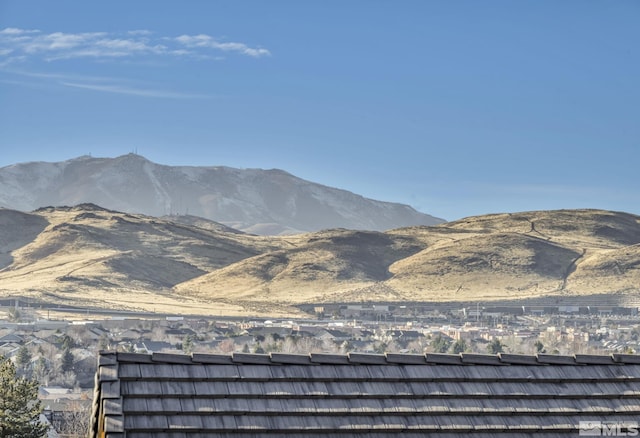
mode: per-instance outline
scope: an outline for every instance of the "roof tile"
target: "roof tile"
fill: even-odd
[[[215,354],[211,354],[193,353],[192,356],[192,361],[197,363],[210,364],[232,364],[233,362],[232,356],[228,355]]]
[[[388,359],[383,355],[377,354],[355,353],[349,353],[348,356],[350,362],[354,364],[386,364]]]
[[[271,359],[269,355],[265,354],[254,354],[238,353],[234,353],[232,357],[234,363],[253,364],[271,364]]]
[[[607,356],[603,355],[578,354],[576,353],[575,358],[576,363],[583,364],[602,364],[609,365],[615,363],[612,356],[608,355]]]
[[[433,353],[428,353],[426,356],[426,362],[435,364],[456,365],[462,365],[463,363],[460,355],[449,354]]]
[[[542,365],[538,360],[536,356],[532,355],[516,354],[500,353],[498,354],[500,361],[508,364],[531,365]]]
[[[408,364],[426,364],[426,359],[425,355],[409,354],[403,354],[387,353],[386,358],[389,363]]]
[[[578,365],[576,361],[575,362],[575,357],[571,356],[548,354],[539,353],[535,356],[537,356],[538,362],[547,364],[560,365]]]
[[[636,354],[626,354],[614,353],[612,356],[614,361],[617,362],[625,364],[640,364],[640,355]]]
[[[335,354],[315,353],[311,353],[311,362],[315,363],[328,364],[350,364],[348,356]]]
[[[145,354],[134,353],[118,352],[117,355],[117,361],[120,363],[128,362],[139,363],[149,363],[153,362],[151,355]]]
[[[192,364],[192,359],[190,355],[182,354],[178,354],[164,353],[154,352],[151,356],[153,362],[160,362],[174,364]]]
[[[497,356],[477,354],[378,355],[357,353],[346,355],[321,354],[303,355],[275,354],[193,355],[149,355],[110,353],[100,363],[98,384],[91,422],[92,437],[96,436],[98,424],[107,425],[106,438],[202,438],[212,436],[231,438],[256,438],[282,436],[312,438],[333,435],[349,438],[392,438],[401,432],[409,438],[418,438],[434,431],[444,437],[452,437],[471,431],[478,437],[493,438],[545,431],[554,436],[578,436],[577,421],[596,417],[600,421],[636,421],[640,412],[640,366],[630,355],[596,356],[513,355],[504,353]],[[557,365],[576,365],[581,361],[581,368]]]
[[[294,364],[310,364],[311,360],[309,355],[293,354],[271,353],[271,360],[273,363]]]
[[[507,365],[502,362],[498,356],[494,355],[483,354],[467,353],[461,353],[461,359],[463,363],[473,364],[494,365]]]

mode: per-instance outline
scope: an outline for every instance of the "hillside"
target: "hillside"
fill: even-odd
[[[407,227],[384,232],[337,229],[286,236],[260,236],[245,234],[197,217],[161,218],[117,212],[89,204],[72,207],[45,208],[29,213],[0,209],[0,295],[5,296],[25,296],[49,302],[107,308],[245,315],[281,315],[297,313],[296,304],[338,302],[418,302],[514,300],[542,297],[558,298],[607,294],[622,302],[635,300],[640,290],[640,216],[599,210],[565,210],[486,215],[434,226]]]
[[[169,215],[179,218],[197,216],[249,233],[263,235],[291,234],[340,227],[354,229],[381,231],[411,225],[430,225],[443,222],[443,220],[421,213],[406,205],[368,199],[350,192],[306,181],[281,170],[242,169],[220,166],[167,166],[154,163],[135,153],[113,158],[96,158],[87,156],[56,163],[38,162],[22,163],[0,168],[0,207],[23,211],[31,211],[45,206],[76,205],[82,203],[94,203],[113,210],[159,217]]]

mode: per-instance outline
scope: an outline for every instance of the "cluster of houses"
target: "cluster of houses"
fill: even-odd
[[[187,354],[195,352],[206,354],[257,353],[307,354],[312,353],[344,354],[353,352],[382,354],[387,352],[417,354],[431,353],[487,353],[489,346],[498,342],[501,351],[509,353],[591,354],[634,353],[640,350],[640,323],[633,309],[605,312],[559,311],[559,309],[504,311],[474,307],[459,309],[425,311],[418,319],[404,307],[352,305],[339,307],[339,312],[316,309],[317,314],[325,313],[322,318],[305,320],[289,320],[198,318],[177,317],[147,318],[112,317],[101,320],[79,320],[71,321],[30,318],[25,310],[19,320],[9,320],[7,312],[0,311],[0,355],[15,361],[19,372],[38,379],[42,384],[40,395],[44,406],[53,413],[73,409],[89,409],[99,351],[151,354],[156,353]]]

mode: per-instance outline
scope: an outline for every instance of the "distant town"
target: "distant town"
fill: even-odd
[[[311,306],[305,309],[316,316],[309,319],[270,319],[262,318],[198,317],[110,312],[102,316],[76,309],[41,308],[22,299],[0,301],[0,355],[13,360],[20,374],[39,380],[41,386],[39,395],[49,419],[61,436],[85,436],[99,350],[145,353],[207,353],[228,354],[239,352],[264,354],[279,352],[292,354],[325,353],[378,353],[393,352],[414,354],[447,353],[593,354],[634,353],[640,350],[640,324],[637,307],[561,305],[514,306],[417,304],[338,304]]]

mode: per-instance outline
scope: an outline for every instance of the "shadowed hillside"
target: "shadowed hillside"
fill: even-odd
[[[527,212],[474,217],[436,226],[421,226],[378,232],[337,229],[287,236],[260,236],[245,234],[197,217],[174,217],[160,218],[116,212],[87,203],[73,207],[46,207],[29,214],[0,209],[0,261],[0,291],[4,297],[17,294],[60,303],[124,309],[162,309],[180,312],[275,315],[296,313],[295,305],[311,303],[379,301],[483,301],[607,295],[620,299],[635,299],[640,291],[640,218],[629,214],[597,210],[570,210]]]

